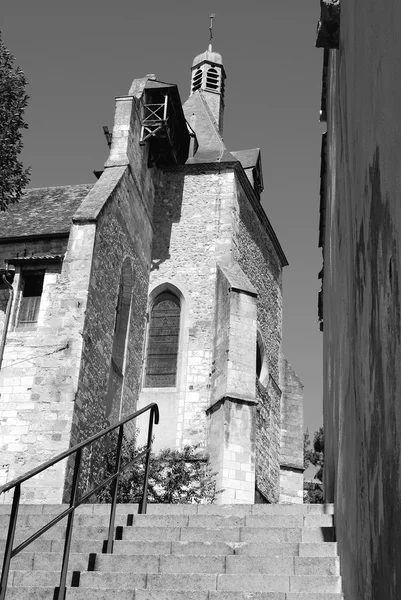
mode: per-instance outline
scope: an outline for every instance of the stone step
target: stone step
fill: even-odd
[[[90,568],[95,571],[108,572],[140,573],[144,572],[153,573],[251,573],[297,575],[319,575],[325,576],[340,575],[338,557],[290,557],[276,556],[268,557],[264,556],[184,555],[141,555],[103,554],[91,555],[96,558],[89,568],[89,558],[88,554],[71,553],[69,560],[69,570],[83,572]],[[62,553],[27,553],[16,556],[11,563],[14,571],[56,571],[61,568],[62,560]]]
[[[98,554],[94,566],[94,571],[107,572],[117,572],[134,573],[138,572],[157,573],[214,573],[221,574],[228,573],[235,574],[243,573],[247,574],[252,573],[287,575],[320,575],[324,577],[329,576],[340,575],[338,557],[265,557],[231,556],[162,555],[158,556],[145,555],[131,556]],[[44,568],[51,568],[56,561],[50,561],[43,557]],[[84,564],[83,560],[79,561],[79,555],[72,557],[72,564]],[[33,568],[37,564],[34,559]]]
[[[256,541],[254,542],[242,542],[230,544],[233,548],[235,555],[262,556],[333,556],[337,556],[337,544],[334,542],[296,543],[271,543],[263,541]]]
[[[267,504],[243,505],[239,504],[233,505],[197,504],[148,504],[147,515],[179,515],[183,514],[200,515],[227,515],[238,516],[266,514],[271,515],[288,515],[313,514],[334,515],[334,504]],[[21,504],[19,508],[19,515],[46,514],[57,514],[68,508],[68,505],[38,504]],[[93,514],[110,515],[110,504],[83,504],[76,509],[76,514]],[[117,504],[117,515],[138,514],[138,504]],[[9,515],[11,511],[11,504],[0,504],[0,515]]]
[[[176,554],[199,555],[231,555],[268,556],[337,556],[337,544],[333,542],[299,543],[276,543],[254,542],[233,542],[183,541],[161,542],[137,541],[118,540],[114,542],[114,554]]]
[[[306,557],[321,556],[337,556],[337,544],[333,542],[299,543],[267,543],[263,541],[249,542],[187,541],[139,541],[115,540],[113,554],[137,555],[152,554],[221,555],[275,556],[302,556]],[[25,562],[23,556],[27,554],[32,555],[39,552],[48,553],[48,552],[61,553],[64,547],[63,541],[38,539],[15,557],[12,561]],[[75,540],[71,546],[71,553],[85,554],[102,552],[103,540]],[[0,565],[4,555],[0,553]],[[6,542],[0,540],[0,545]]]
[[[201,515],[131,515],[131,523],[133,527],[188,527],[253,527],[264,528],[268,527],[283,528],[298,528],[305,527],[309,528],[328,527],[333,527],[333,516],[316,514],[282,515],[278,514],[274,515],[266,514],[241,516],[223,515]],[[19,515],[16,532],[30,527],[35,531],[49,523],[54,515],[47,514],[35,515]],[[74,520],[74,529],[82,527],[107,527],[109,522],[109,515],[93,514],[76,514]],[[127,525],[127,514],[116,514],[115,526],[122,526]],[[5,515],[0,515],[0,531],[7,531],[9,517]],[[54,526],[58,532],[66,526],[66,518]]]
[[[79,587],[69,588],[66,600],[175,600],[302,600],[342,600],[340,570],[334,534],[332,505],[149,505],[149,515],[137,515],[138,505],[117,505],[116,525],[119,539],[114,541],[114,554],[102,554],[103,541],[107,537],[110,505],[81,505],[76,512],[67,583],[72,584],[73,571],[79,572]],[[12,560],[7,600],[53,600],[54,587],[58,586],[66,519],[53,528]],[[16,540],[23,541],[66,507],[58,505],[22,505],[19,515]],[[0,505],[0,531],[6,532],[9,506]],[[6,542],[0,539],[0,552]]]
[[[88,596],[92,600],[135,600],[343,600],[342,594],[332,593],[315,593],[257,592],[244,592],[164,590],[154,590],[138,589],[134,590],[118,589],[91,589],[88,595],[88,589],[74,588],[68,588],[65,600],[88,600]],[[7,600],[53,600],[53,588],[21,588],[10,588],[7,593]]]
[[[161,527],[144,525],[140,527],[123,527],[122,540],[137,541],[153,540],[170,541],[223,541],[230,542],[261,541],[273,543],[289,543],[333,541],[334,532],[331,527],[302,528],[278,527],[228,527],[224,526],[216,527]]]
[[[6,600],[53,600],[54,596],[54,588],[50,587],[46,588],[42,587],[16,587],[14,588],[8,587],[6,596]]]
[[[341,576],[289,575],[273,575],[253,573],[229,574],[195,573],[187,573],[184,578],[182,573],[151,573],[145,574],[129,572],[125,573],[113,572],[107,573],[94,571],[81,573],[80,588],[112,588],[133,589],[138,588],[164,590],[190,590],[229,591],[258,592],[262,591],[293,592],[301,592],[306,593],[311,589],[315,593],[320,592],[341,593]],[[23,579],[17,579],[17,584]]]
[[[39,538],[19,553],[16,558],[27,553],[40,552],[63,552],[64,546],[64,541],[61,539],[55,540]],[[103,539],[94,540],[76,539],[72,541],[71,548],[71,552],[80,553],[102,552],[103,544]],[[3,557],[3,553],[5,546],[5,540],[0,540],[0,550],[1,548],[0,556]],[[19,539],[17,536],[16,543],[23,541],[24,538]]]

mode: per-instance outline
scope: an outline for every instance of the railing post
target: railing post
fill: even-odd
[[[147,453],[145,463],[144,482],[143,487],[142,498],[138,508],[138,514],[146,514],[147,508],[147,499],[148,483],[149,471],[150,453],[152,445],[153,424],[155,411],[153,405],[150,411],[148,431],[147,448]]]
[[[57,595],[55,600],[65,600],[66,590],[66,582],[68,571],[68,566],[71,542],[72,538],[72,532],[75,513],[75,509],[68,515],[67,522],[61,573],[60,578],[60,582]],[[81,466],[82,450],[81,448],[77,450],[77,452],[75,460],[73,478],[70,500],[70,508],[75,505],[78,488],[79,475]]]
[[[111,501],[111,508],[109,526],[107,543],[104,552],[107,553],[113,553],[114,534],[114,530],[116,510],[117,496],[119,480],[121,460],[121,456],[123,437],[123,431],[124,425],[120,425],[119,430],[116,458],[115,468],[115,472],[116,476],[112,484]]]
[[[6,595],[7,585],[10,567],[10,562],[11,560],[17,520],[21,490],[21,486],[19,483],[15,488],[13,496],[12,508],[10,518],[7,539],[4,556],[0,585],[0,600],[4,600]]]

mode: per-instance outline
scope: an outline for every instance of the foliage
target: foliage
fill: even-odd
[[[148,498],[148,503],[213,503],[217,494],[215,487],[215,479],[206,457],[197,453],[197,447],[186,446],[181,450],[167,449],[163,450],[157,455],[151,454],[149,467]],[[121,474],[117,499],[118,503],[136,503],[141,500],[144,477],[144,459],[140,459]],[[128,440],[124,438],[121,464],[123,467],[146,448],[135,448],[135,439]],[[105,477],[113,472],[116,458],[116,449],[106,455]],[[98,502],[111,502],[110,490],[106,489],[98,494]]]
[[[22,189],[28,184],[30,177],[30,169],[24,169],[18,158],[23,146],[22,141],[22,130],[28,127],[23,118],[24,111],[28,102],[28,97],[25,91],[27,82],[24,72],[18,67],[13,66],[14,58],[3,42],[0,35],[0,210],[5,211],[9,203],[17,202],[22,193]]]
[[[312,503],[323,503],[323,491],[322,487],[324,462],[324,434],[323,427],[321,427],[314,433],[313,443],[313,447],[312,449],[308,430],[304,435],[304,468],[306,469],[310,464],[319,467],[314,477],[314,479],[319,481],[321,483],[310,483],[306,482],[304,487],[305,491],[305,502]]]

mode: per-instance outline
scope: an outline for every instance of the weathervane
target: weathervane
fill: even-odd
[[[213,14],[212,12],[210,15],[210,24],[209,28],[210,36],[209,51],[212,51],[212,47],[213,31],[213,19],[215,16],[214,12]]]

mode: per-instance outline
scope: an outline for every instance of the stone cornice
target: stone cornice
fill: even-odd
[[[215,401],[213,405],[209,406],[206,410],[206,414],[208,415],[212,414],[228,401],[237,404],[241,404],[251,406],[257,406],[258,402],[254,400],[237,397],[233,395],[225,395],[220,398],[216,401]]]

